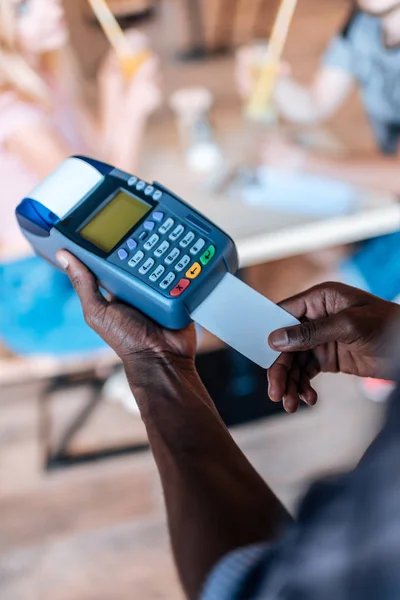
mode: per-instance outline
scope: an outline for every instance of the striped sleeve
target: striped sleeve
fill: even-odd
[[[259,596],[260,590],[260,586],[265,579],[265,572],[264,568],[272,549],[267,545],[257,545],[240,549],[230,554],[219,562],[211,573],[206,582],[201,600],[237,600],[245,598],[254,598]]]

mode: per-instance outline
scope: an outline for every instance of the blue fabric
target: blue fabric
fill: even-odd
[[[250,587],[253,587],[254,594],[257,591],[251,583],[255,579],[254,575],[258,570],[258,566],[263,563],[268,552],[268,546],[260,544],[244,548],[230,554],[213,570],[206,584],[201,600],[228,600],[240,598],[250,598]],[[243,596],[242,592],[246,592],[247,596]]]
[[[400,48],[388,49],[384,43],[382,28],[380,19],[365,13],[359,12],[351,21],[344,34],[333,39],[324,56],[324,65],[343,70],[353,75],[359,86],[363,103],[372,125],[376,139],[383,151],[387,153],[395,153],[400,137]]]
[[[68,277],[36,256],[19,261],[0,265],[0,340],[10,350],[19,355],[36,355],[43,354],[55,356],[68,356],[92,353],[107,348],[106,344],[85,324],[79,299],[71,286]]]
[[[371,293],[387,300],[392,301],[398,297],[400,293],[400,233],[395,233],[364,242],[351,258],[343,264],[343,272],[348,274],[350,267],[353,272],[358,274],[354,282],[346,280],[348,284],[365,289]],[[364,281],[365,285],[360,286],[359,281]]]
[[[381,22],[378,18],[358,11],[342,35],[335,37],[329,46],[324,57],[324,64],[346,71],[352,74],[359,85],[364,106],[369,117],[375,138],[383,153],[388,154],[396,154],[399,145],[400,135],[400,48],[387,49],[384,44]],[[343,270],[357,272],[354,285],[357,285],[357,280],[363,280],[367,289],[372,293],[388,300],[394,300],[400,293],[400,232],[363,243],[350,261],[343,265]]]

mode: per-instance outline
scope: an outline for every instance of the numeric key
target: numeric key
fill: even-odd
[[[158,281],[158,280],[164,273],[166,269],[161,265],[159,265],[153,272],[149,277],[150,281],[154,283]]]
[[[165,234],[174,226],[175,222],[172,218],[168,218],[164,223],[159,229],[159,231],[161,234]]]
[[[153,249],[155,245],[159,242],[160,239],[158,235],[157,234],[153,234],[150,238],[144,245],[144,249],[147,251],[149,251]]]
[[[155,262],[152,258],[148,258],[139,270],[139,273],[142,275],[146,275],[154,265],[155,263]]]
[[[160,244],[160,246],[155,250],[154,254],[157,258],[161,258],[167,251],[169,249],[170,245],[167,241],[165,241]]]
[[[132,258],[129,262],[129,266],[134,268],[135,267],[139,264],[144,257],[144,253],[142,251],[138,251]]]
[[[190,253],[194,256],[198,254],[204,247],[206,244],[205,240],[201,238],[197,240],[197,241],[190,250]]]
[[[188,232],[185,237],[181,240],[180,245],[182,248],[186,248],[193,242],[195,238],[195,234],[192,232]]]
[[[181,272],[188,266],[192,259],[187,255],[184,255],[180,260],[175,267],[175,269],[177,272]]]
[[[181,235],[183,234],[184,230],[184,226],[180,224],[180,225],[177,226],[171,234],[170,233],[169,239],[174,242],[178,240]]]
[[[177,259],[180,255],[180,252],[178,248],[174,248],[165,259],[165,264],[170,265],[172,265]]]

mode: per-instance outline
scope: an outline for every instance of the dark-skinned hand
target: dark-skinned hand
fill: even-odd
[[[273,332],[269,338],[269,343],[272,348],[283,353],[268,371],[269,389],[269,396],[275,402],[283,401],[285,409],[291,413],[297,410],[302,399],[312,406],[317,402],[317,394],[311,385],[311,380],[321,372],[340,372],[364,377],[385,378],[388,372],[387,341],[384,334],[390,322],[400,316],[400,307],[363,291],[338,283],[327,283],[319,285],[282,302],[280,306],[303,322],[297,326]]]
[[[387,372],[386,345],[383,334],[390,321],[400,315],[400,307],[361,291],[341,284],[327,283],[316,287],[281,303],[282,307],[302,321],[301,325],[272,333],[269,339],[271,347],[283,353],[268,372],[270,398],[277,403],[283,399],[285,408],[289,412],[296,412],[301,399],[312,405],[317,402],[317,395],[310,382],[320,372],[342,372],[367,377],[385,377]],[[92,273],[79,261],[68,252],[62,251],[57,254],[58,261],[66,270],[81,301],[86,321],[116,353],[125,364],[141,358],[169,361],[179,360],[193,368],[196,349],[196,337],[194,325],[182,331],[170,331],[160,327],[140,312],[121,302],[104,298]]]
[[[169,361],[178,360],[194,367],[194,359],[196,351],[196,334],[194,325],[180,331],[171,331],[161,328],[153,321],[141,313],[128,305],[113,299],[108,300],[101,294],[96,278],[79,260],[66,251],[59,251],[56,258],[66,271],[81,301],[85,319],[89,326],[112,348],[125,364],[142,358]]]

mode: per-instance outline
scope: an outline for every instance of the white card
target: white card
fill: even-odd
[[[263,368],[269,368],[275,361],[280,354],[271,349],[268,343],[268,337],[274,330],[299,324],[298,320],[231,274],[228,273],[212,292],[192,314],[191,318],[197,323],[212,333],[224,342]]]

